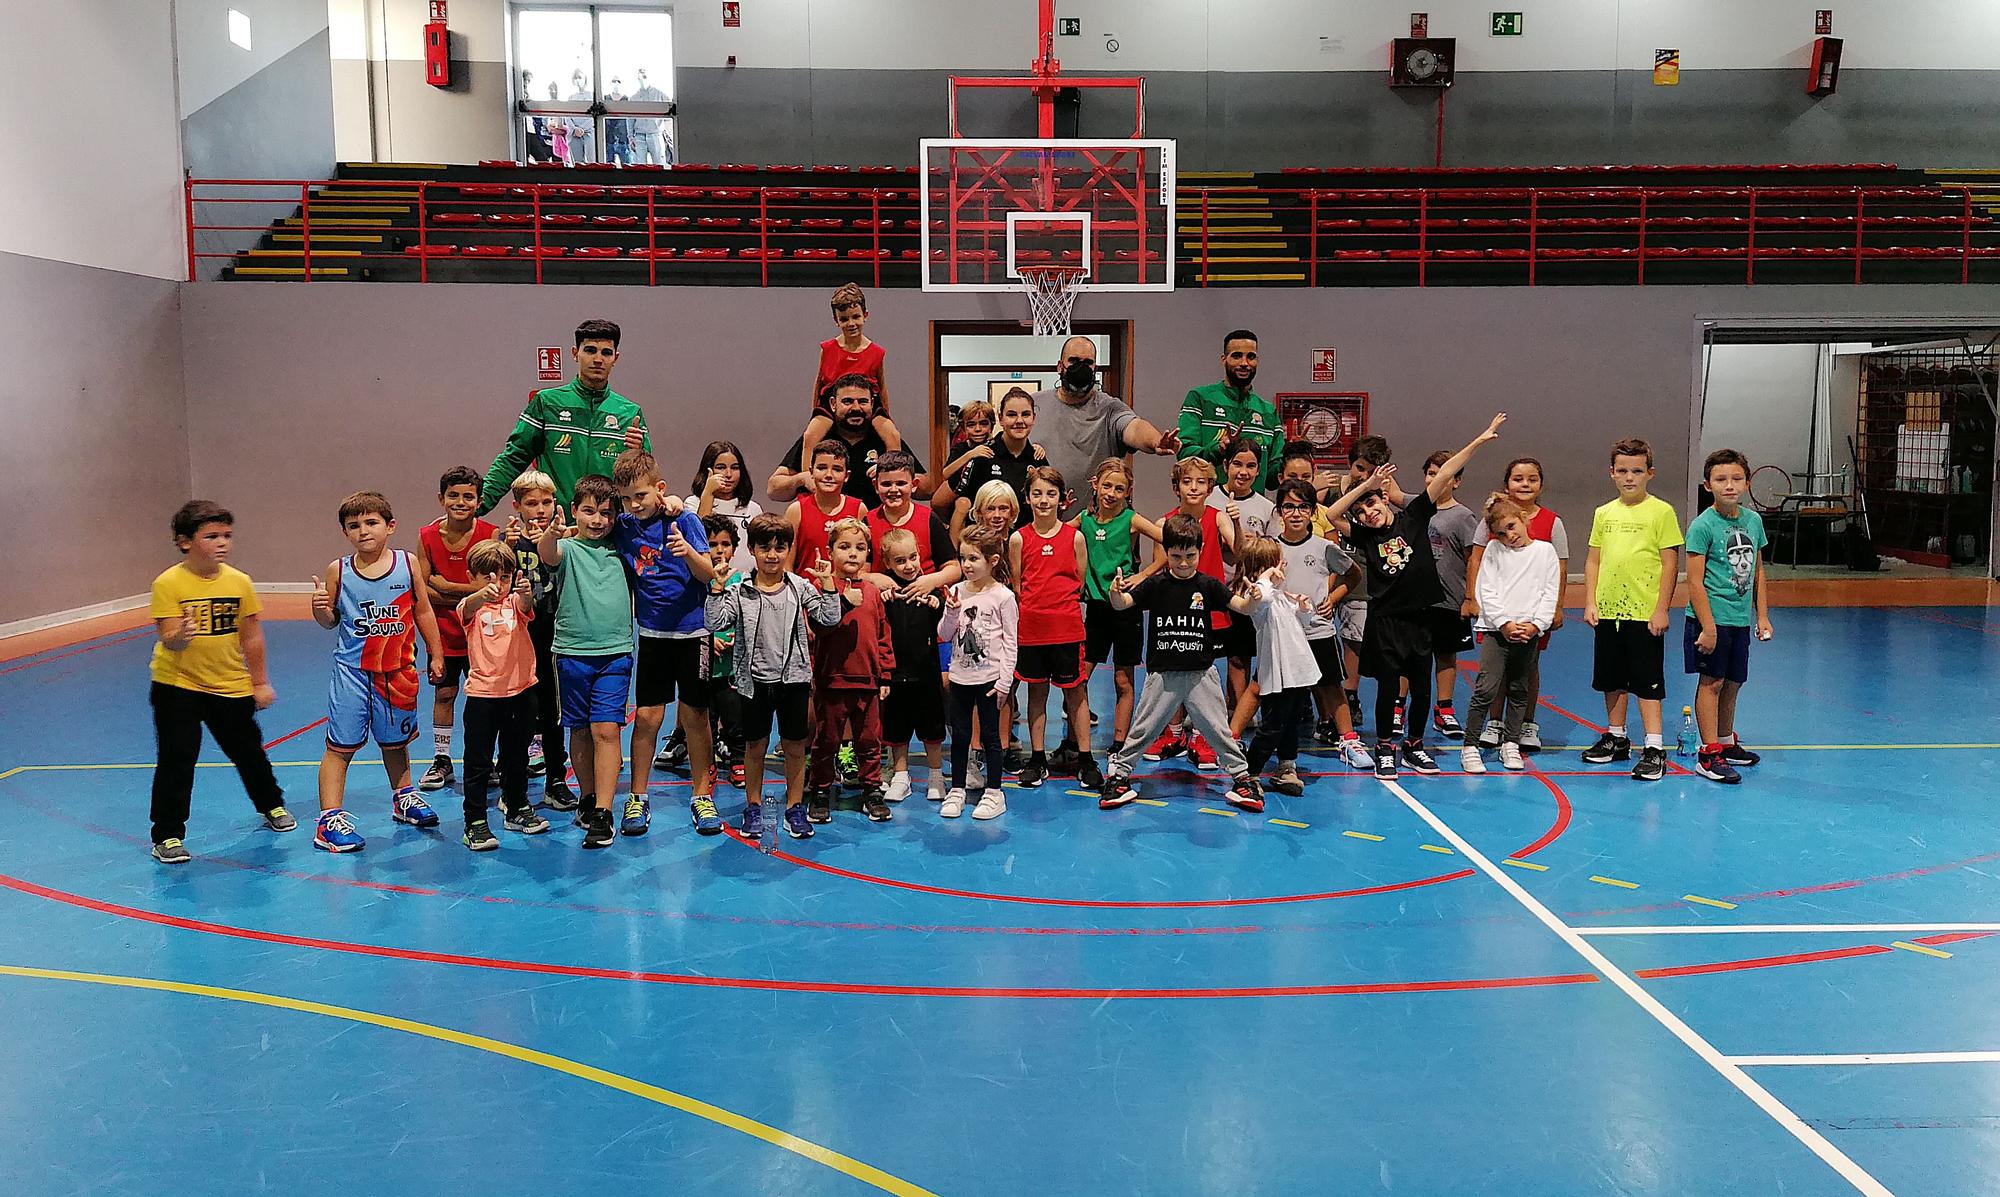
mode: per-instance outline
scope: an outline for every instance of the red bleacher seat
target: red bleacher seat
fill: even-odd
[[[628,227],[635,226],[640,222],[640,217],[633,215],[598,215],[591,217],[592,223],[605,226],[618,227]]]
[[[490,169],[511,169],[516,167],[517,163],[512,160],[481,160],[478,164],[481,168]]]
[[[664,259],[676,257],[680,251],[675,247],[665,246],[651,248],[643,247],[634,248],[628,251],[629,256],[636,258],[655,259]]]
[[[844,190],[816,189],[806,192],[809,198],[815,201],[833,202],[846,201],[852,199],[852,193]],[[824,169],[816,167],[815,170]]]
[[[737,249],[737,256],[748,259],[761,259],[766,260],[782,258],[785,252],[782,248],[774,247],[762,247],[753,246]]]
[[[903,172],[906,168],[884,165],[865,165],[857,168],[859,173],[870,174],[893,174]]]
[[[1408,230],[1413,227],[1413,222],[1407,219],[1389,218],[1364,219],[1363,224],[1365,229],[1372,232],[1385,231],[1399,231]]]
[[[487,223],[506,225],[525,225],[534,223],[534,217],[532,213],[491,213],[484,218]]]
[[[711,200],[722,202],[734,202],[755,199],[757,194],[754,189],[744,188],[716,188],[709,191],[708,195]]]
[[[853,226],[858,229],[892,229],[896,227],[897,221],[887,218],[876,219],[870,218],[864,218],[853,221]]]
[[[810,169],[812,173],[850,173],[852,168],[844,165],[813,165]]]
[[[1333,251],[1332,258],[1336,261],[1372,261],[1381,259],[1381,251],[1368,249],[1342,249]]]
[[[595,198],[603,196],[607,189],[601,186],[591,185],[584,186],[566,186],[555,189],[554,194],[561,197],[570,198]]]
[[[1398,248],[1385,251],[1385,256],[1391,260],[1417,260],[1424,257],[1424,251],[1413,248]]]
[[[1960,248],[1948,246],[1895,246],[1893,247],[1871,247],[1863,249],[1861,256],[1871,258],[1955,258],[1960,256]]]
[[[1529,256],[1529,251],[1524,247],[1489,247],[1484,252],[1489,259],[1502,260],[1526,260]]]
[[[726,247],[694,247],[684,250],[681,257],[688,259],[699,259],[704,260],[725,259],[729,257],[731,251]]]
[[[806,166],[798,164],[779,164],[765,167],[766,171],[777,173],[801,173],[807,170]]]
[[[584,224],[587,218],[583,215],[572,213],[544,213],[541,218],[544,224],[562,226],[572,226]]]
[[[756,165],[741,163],[726,163],[716,165],[713,169],[723,172],[745,173],[758,171],[764,168]]]
[[[767,203],[795,202],[802,198],[805,193],[799,189],[789,188],[767,188],[764,193]]]
[[[778,217],[755,217],[748,221],[749,227],[761,229],[780,229],[789,228],[792,223],[791,219]]]
[[[522,256],[541,257],[556,257],[565,256],[568,252],[567,246],[548,245],[536,246],[528,245],[518,247],[516,252]]]
[[[433,224],[472,224],[481,223],[484,219],[481,213],[474,212],[449,211],[434,213],[431,217]]]
[[[402,252],[408,256],[439,257],[452,256],[458,252],[457,246],[446,244],[407,245]]]
[[[479,197],[503,197],[516,192],[526,194],[526,188],[515,188],[498,184],[460,184],[457,188],[461,195]]]
[[[653,189],[647,187],[633,186],[617,186],[605,189],[605,193],[608,198],[645,199]]]
[[[468,245],[463,247],[461,252],[466,256],[483,257],[497,257],[506,256],[512,252],[512,247],[503,245]]]
[[[712,229],[731,229],[740,228],[743,224],[743,218],[737,217],[722,217],[704,216],[696,219],[695,223],[697,227]]]
[[[693,222],[693,218],[683,215],[656,216],[652,222],[655,227],[662,228],[679,228],[690,227]]]
[[[888,249],[877,249],[863,247],[846,250],[847,258],[869,260],[892,257],[893,251]]]
[[[1142,251],[1135,249],[1118,249],[1113,252],[1112,257],[1114,261],[1127,262],[1136,262],[1142,260]],[[1159,261],[1162,255],[1157,251],[1146,249],[1143,253],[1143,260],[1150,262]]]
[[[657,200],[679,201],[686,200],[698,200],[704,197],[704,190],[697,187],[675,186],[663,186],[653,189]]]
[[[956,259],[961,262],[983,263],[999,261],[1000,253],[997,249],[966,248],[956,251]],[[941,247],[931,249],[931,257],[933,261],[947,261],[947,251]],[[1041,260],[1046,260],[1047,251],[1043,251],[1025,251],[1031,255],[1038,252],[1044,255]]]
[[[1318,222],[1318,230],[1332,232],[1356,230],[1362,228],[1362,223],[1359,219],[1340,218],[1338,219],[1323,219]]]
[[[921,250],[913,248],[907,248],[898,251],[898,257],[904,260],[919,260],[922,256]]]
[[[837,218],[808,217],[798,220],[799,227],[806,229],[825,230],[839,229],[844,226],[844,222]]]
[[[715,169],[712,165],[704,163],[694,163],[685,162],[674,164],[673,169],[680,172],[706,172]]]
[[[591,246],[581,246],[573,248],[571,252],[573,256],[593,258],[613,258],[621,256],[623,251],[618,246],[598,245]]]
[[[1463,218],[1461,222],[1461,227],[1468,230],[1499,231],[1525,230],[1530,223],[1524,218]]]
[[[793,257],[797,259],[818,260],[833,260],[839,257],[839,249],[829,247],[808,247],[797,249],[793,252]]]
[[[1485,250],[1473,248],[1444,248],[1431,251],[1431,257],[1443,261],[1468,260],[1483,260],[1486,255]]]
[[[664,171],[669,169],[667,165],[654,163],[628,163],[623,169],[634,171]]]

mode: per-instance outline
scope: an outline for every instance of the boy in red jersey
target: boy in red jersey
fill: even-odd
[[[451,751],[459,684],[469,671],[465,631],[457,610],[460,600],[480,589],[471,582],[467,557],[472,544],[494,538],[496,527],[476,516],[480,498],[480,476],[468,466],[454,466],[440,478],[439,503],[446,514],[420,529],[417,561],[429,593],[436,599],[435,616],[444,653],[444,676],[433,688],[433,728],[434,760],[420,780],[418,788],[429,793],[454,783]]]
[[[885,350],[866,336],[863,330],[869,316],[864,293],[856,283],[845,283],[833,293],[830,303],[838,335],[820,344],[820,353],[810,401],[813,414],[803,436],[802,455],[809,463],[814,446],[833,430],[833,413],[828,401],[834,384],[845,375],[858,374],[868,378],[874,385],[876,404],[872,422],[878,434],[891,444],[897,443],[894,426],[889,416],[885,383]]]
[[[848,476],[848,455],[841,443],[837,440],[818,445],[809,458],[812,491],[791,501],[784,518],[794,533],[792,572],[810,578],[818,565],[829,558],[829,526],[836,521],[863,519],[864,508],[860,500],[843,492]]]
[[[1017,779],[1022,788],[1038,786],[1048,778],[1048,761],[1043,748],[1049,686],[1062,690],[1067,722],[1087,747],[1089,722],[1084,662],[1085,631],[1082,616],[1082,582],[1088,571],[1087,546],[1076,526],[1059,520],[1065,485],[1059,470],[1045,465],[1028,469],[1027,496],[1032,519],[1014,532],[1009,543],[1009,567],[1019,589],[1020,641],[1015,677],[1028,685],[1026,709],[1031,757]],[[1082,788],[1097,790],[1103,780],[1089,751],[1079,749],[1078,778]]]

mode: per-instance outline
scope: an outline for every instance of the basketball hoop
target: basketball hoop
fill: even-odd
[[[1088,273],[1081,265],[1021,265],[1017,269],[1028,298],[1034,333],[1039,336],[1059,335],[1068,336],[1071,330],[1071,315],[1077,293],[1073,286]]]

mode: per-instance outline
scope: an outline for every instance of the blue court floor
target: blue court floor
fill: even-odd
[[[189,865],[169,870],[147,856],[149,634],[126,634],[0,664],[0,1010],[11,1039],[0,1073],[0,1193],[547,1194],[592,1191],[727,1194],[1746,1194],[1986,1197],[2000,1189],[2000,716],[2000,615],[1936,608],[1780,610],[1776,641],[1756,647],[1741,725],[1766,760],[1730,789],[1678,771],[1650,786],[1577,759],[1601,718],[1581,626],[1559,632],[1546,664],[1545,751],[1523,775],[1418,777],[1383,785],[1315,752],[1309,792],[1253,816],[1229,810],[1218,777],[1154,767],[1138,804],[1110,813],[1062,783],[1010,793],[1000,821],[940,820],[919,794],[878,827],[851,811],[775,855],[691,831],[677,785],[658,789],[652,834],[587,854],[569,824],[478,857],[463,850],[453,794],[434,832],[392,826],[379,767],[357,765],[350,804],[370,842],[362,854],[333,858],[309,843],[328,643],[310,623],[270,626],[277,703],[261,720],[302,830],[269,834],[211,747],[197,785]],[[1672,725],[1691,690],[1671,673]]]

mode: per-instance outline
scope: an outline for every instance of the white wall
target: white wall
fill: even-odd
[[[156,0],[89,0],[85,2],[0,1],[0,73],[16,106],[0,124],[0,157],[8,176],[0,191],[0,251],[171,279],[185,273],[183,194],[170,6]],[[60,48],[88,49],[88,71],[80,70],[78,58]]]
[[[1722,447],[1734,448],[1749,456],[1753,468],[1771,463],[1797,475],[1810,469],[1810,446],[1823,346],[1812,344],[1763,344],[1716,345],[1712,350],[1699,449],[1701,455]],[[1823,426],[1818,434],[1823,441],[1830,433]]]
[[[325,0],[174,0],[179,92],[184,119],[328,28],[329,7]],[[245,51],[229,39],[227,14],[231,9],[244,13],[251,21],[251,49]]]

